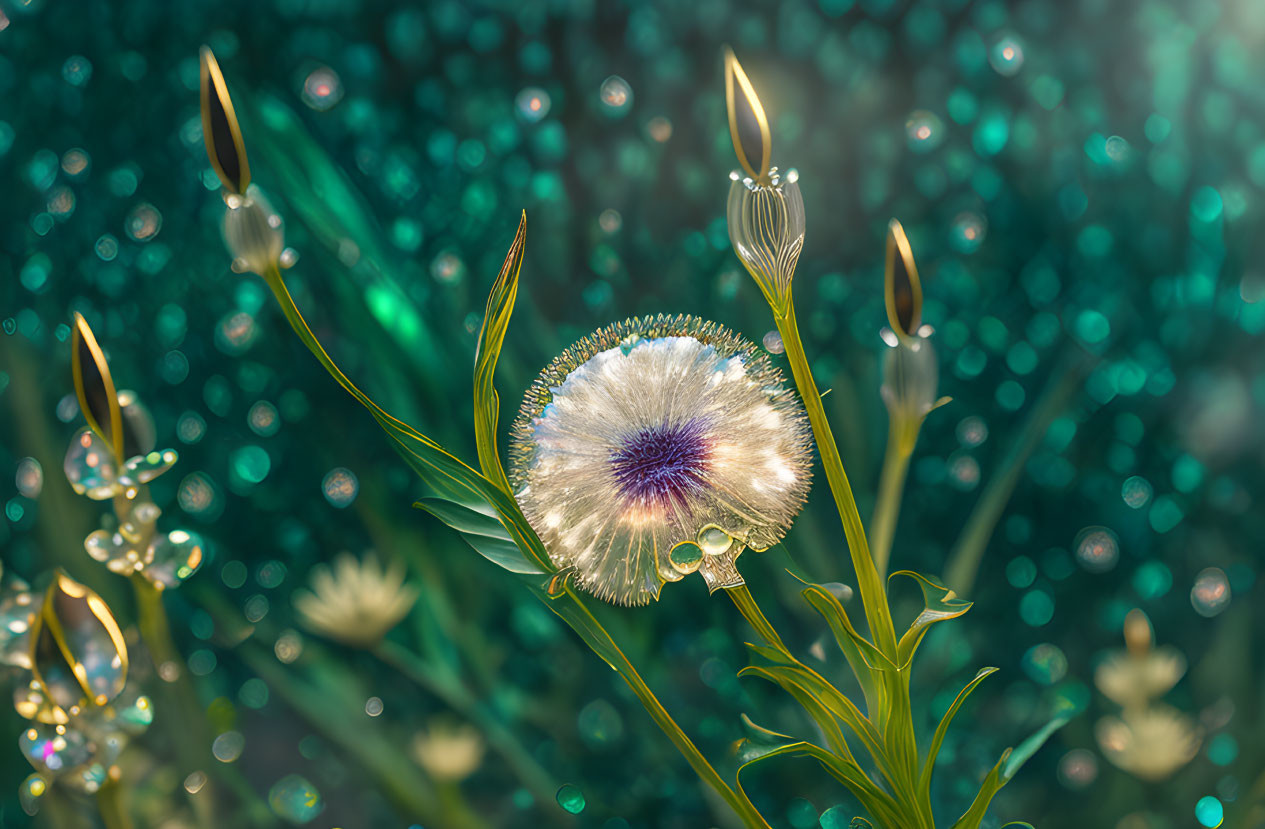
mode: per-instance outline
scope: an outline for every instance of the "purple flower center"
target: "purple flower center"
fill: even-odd
[[[667,424],[643,429],[625,438],[621,446],[610,454],[610,465],[624,501],[661,506],[682,502],[688,494],[700,490],[704,485],[704,476],[708,468],[711,449],[704,424],[698,419],[678,424]]]

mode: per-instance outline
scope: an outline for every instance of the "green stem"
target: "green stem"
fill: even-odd
[[[605,629],[569,586],[563,596],[551,598],[538,589],[532,591],[576,631],[590,648],[610,665],[628,685],[654,721],[678,749],[699,777],[719,795],[749,827],[756,829],[770,829],[768,823],[740,788],[734,789],[725,782],[666,710],[626,656],[618,647]]]
[[[398,644],[384,640],[371,650],[378,659],[438,698],[481,730],[488,743],[506,762],[542,805],[553,801],[558,786],[552,777],[540,766],[509,728],[477,703],[476,699],[455,676],[446,670],[425,665],[420,658]]]
[[[123,787],[119,782],[108,781],[97,791],[96,799],[99,813],[106,829],[132,829],[133,823],[123,803]]]
[[[744,618],[766,643],[777,650],[794,663],[799,664],[798,660],[792,655],[773,626],[764,615],[746,585],[745,584],[735,587],[725,588],[725,592],[731,599]]]
[[[788,301],[785,314],[775,314],[775,319],[796,384],[807,411],[826,476],[842,522],[868,624],[876,646],[895,663],[896,659],[896,636],[882,580],[870,554],[863,524],[811,371],[797,327],[793,303]]]
[[[208,767],[214,772],[218,763],[209,762],[212,737],[201,705],[184,661],[174,643],[167,614],[164,608],[162,591],[138,572],[131,577],[138,611],[138,627],[159,679],[164,698],[157,714],[175,743],[182,776]],[[191,802],[201,825],[216,826],[214,808],[216,801],[213,784],[208,783]]]
[[[870,538],[875,567],[880,579],[886,576],[911,453],[903,452],[898,423],[893,421],[890,428],[883,468],[881,473],[878,496],[871,524]]]
[[[1082,357],[1064,365],[1048,384],[1021,429],[1019,437],[1011,447],[1000,468],[989,481],[972,511],[962,532],[949,556],[944,581],[960,595],[965,596],[972,590],[983,557],[996,525],[1002,515],[1027,461],[1042,440],[1053,420],[1066,406],[1096,360]]]

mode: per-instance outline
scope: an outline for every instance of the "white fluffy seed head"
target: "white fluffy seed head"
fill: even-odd
[[[811,432],[801,403],[785,385],[782,375],[754,345],[718,325],[688,316],[662,316],[624,321],[593,333],[553,360],[529,390],[514,427],[511,451],[511,482],[524,513],[558,567],[574,568],[577,585],[602,599],[624,605],[642,605],[657,597],[663,584],[698,569],[711,589],[743,583],[733,563],[745,547],[763,551],[780,539],[800,509],[810,485]],[[671,556],[673,548],[685,542],[697,542],[704,554],[700,565],[690,555]]]

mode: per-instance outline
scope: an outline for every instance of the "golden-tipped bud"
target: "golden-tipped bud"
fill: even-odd
[[[889,224],[886,244],[885,295],[889,323],[900,338],[909,338],[916,336],[921,325],[922,293],[919,277],[908,239],[900,222],[893,218]]]
[[[80,408],[89,426],[113,451],[116,459],[121,462],[124,458],[124,424],[117,393],[105,356],[85,318],[76,312],[72,340],[72,370],[74,385]]]
[[[108,606],[96,593],[59,571],[46,591],[43,604],[33,627],[31,641],[31,660],[34,679],[53,704],[66,711],[85,706],[104,706],[120,694],[125,684],[128,667],[128,652],[122,633]]]
[[[761,289],[775,314],[783,316],[789,312],[791,305],[791,283],[803,245],[805,230],[805,211],[796,171],[791,170],[782,178],[774,167],[766,184],[759,184],[749,178],[742,179],[737,172],[733,173],[727,208],[728,231],[734,250]]]
[[[227,86],[214,55],[209,47],[203,45],[200,56],[201,68],[201,113],[204,142],[210,162],[225,188],[232,193],[243,195],[250,183],[250,169],[241,132]]]
[[[738,160],[747,174],[760,184],[768,183],[771,167],[771,134],[767,117],[763,107],[748,77],[730,48],[725,46],[725,91],[731,137]]]

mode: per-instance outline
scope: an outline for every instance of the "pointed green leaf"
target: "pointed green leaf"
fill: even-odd
[[[1002,776],[1002,769],[1012,750],[1006,749],[999,761],[991,770],[982,784],[980,790],[968,810],[949,829],[978,829],[994,796],[1004,786],[1006,781]]]
[[[1060,714],[1028,738],[1016,749],[1007,749],[985,779],[978,794],[968,811],[952,825],[951,829],[978,829],[994,796],[1014,775],[1025,762],[1047,741],[1050,736],[1070,720],[1073,713]]]
[[[765,762],[778,757],[809,757],[816,760],[823,768],[852,792],[866,809],[885,826],[908,826],[912,823],[904,814],[902,807],[887,793],[874,784],[856,763],[835,755],[818,746],[805,742],[801,742],[778,748],[744,764],[737,772],[737,780],[740,789],[742,774],[756,764]]]
[[[1008,782],[1029,758],[1039,750],[1052,735],[1070,721],[1071,716],[1066,714],[1056,717],[1025,740],[1012,751],[1003,771],[1004,780]]]
[[[937,756],[952,720],[971,692],[987,677],[999,669],[992,667],[987,667],[980,670],[974,678],[962,689],[941,719],[936,729],[920,776],[918,789],[921,797],[925,799],[929,796],[931,778]]]
[[[866,718],[848,698],[816,674],[803,668],[780,664],[768,665],[753,665],[739,671],[738,676],[758,676],[780,686],[804,705],[804,698],[811,699],[813,704],[805,706],[811,716],[820,707],[840,721],[858,736],[881,772],[894,785],[897,779],[880,734],[872,722]],[[767,658],[771,655],[776,659],[777,651],[747,645],[755,652]]]
[[[511,539],[508,533],[498,520],[457,503],[437,498],[424,498],[413,506],[429,513],[458,532],[470,546],[490,561],[511,572],[528,575],[544,573]]]
[[[512,539],[499,519],[489,510],[484,511],[452,501],[440,498],[428,497],[414,503],[414,507],[425,511],[437,517],[445,524],[463,534],[468,534],[503,540],[512,543]]]
[[[488,298],[485,316],[477,345],[474,375],[474,404],[476,443],[481,468],[485,476],[505,492],[510,493],[511,489],[497,451],[497,435],[499,412],[499,398],[494,387],[495,369],[515,303],[525,244],[526,216],[524,210],[516,234]]]
[[[957,598],[955,592],[937,579],[911,571],[905,570],[893,573],[889,579],[901,575],[914,579],[922,590],[925,608],[914,621],[898,643],[898,662],[901,668],[908,667],[916,650],[927,630],[932,624],[961,616],[971,608],[971,602]]]

